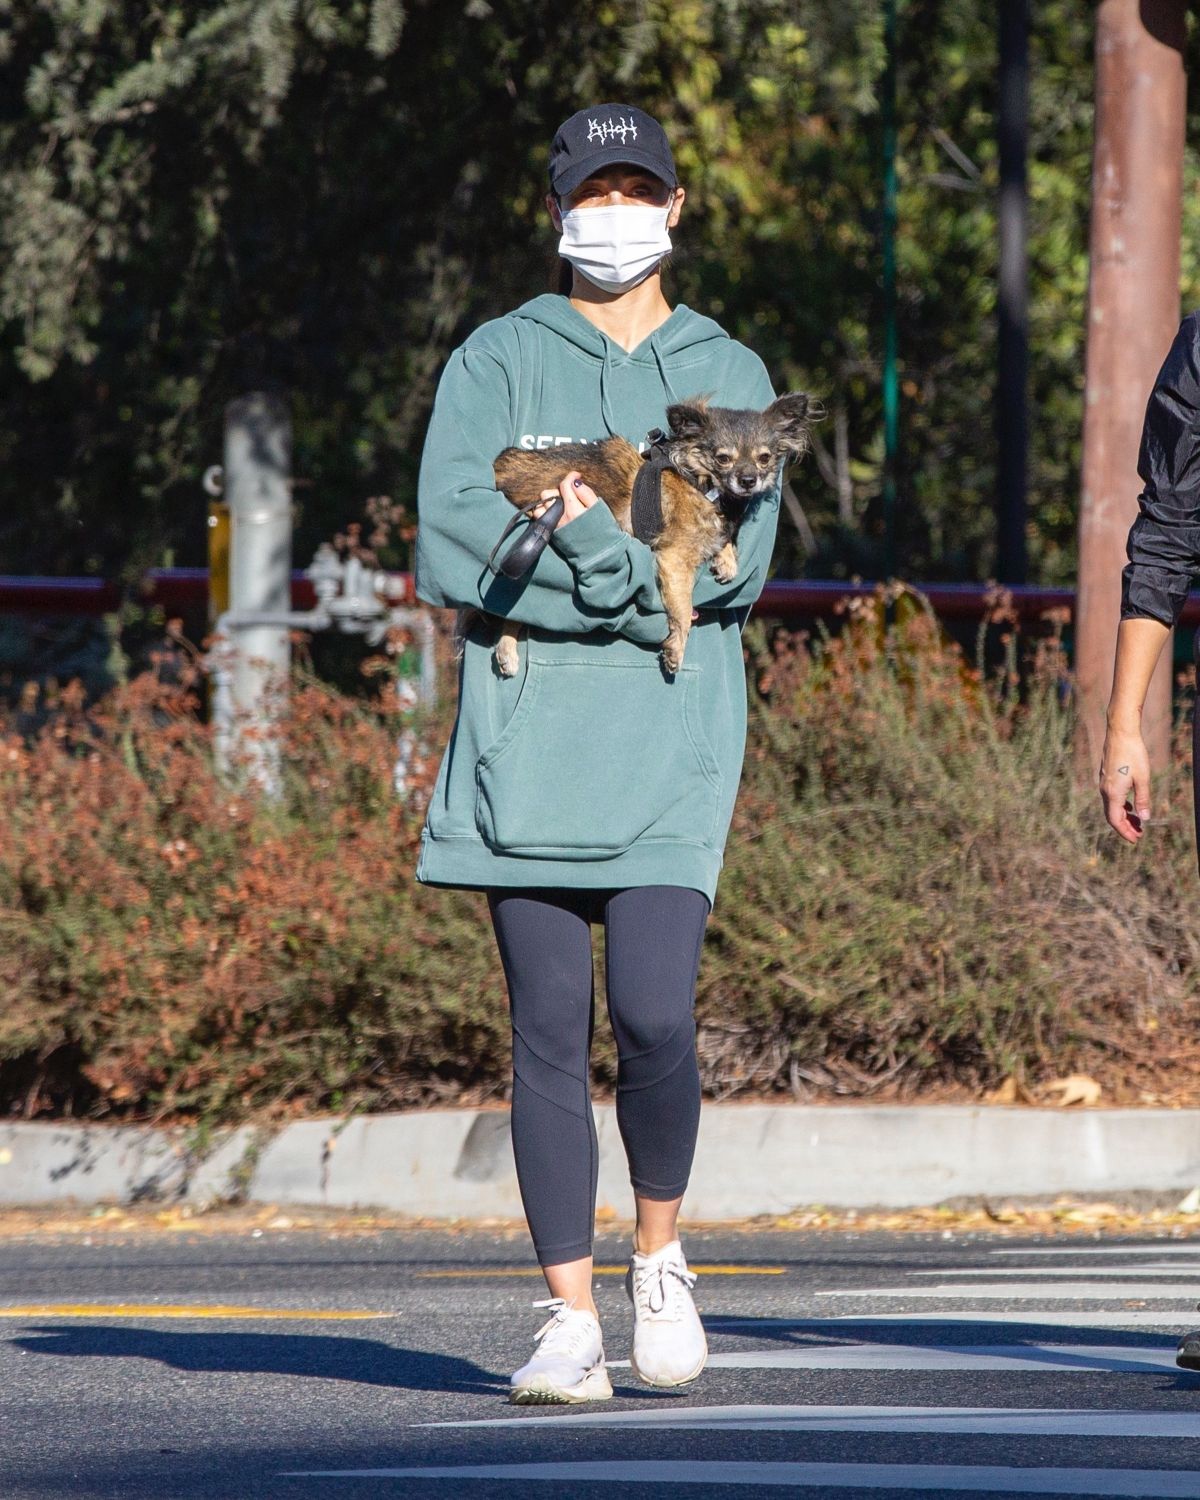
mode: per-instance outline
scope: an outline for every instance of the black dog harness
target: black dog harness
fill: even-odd
[[[663,530],[662,499],[661,489],[663,474],[668,471],[680,472],[670,461],[668,449],[670,435],[655,427],[648,434],[648,446],[641,467],[635,477],[631,501],[631,524],[634,536],[647,544],[652,543]],[[715,487],[706,492],[705,498],[715,504],[720,504],[720,491]]]
[[[642,464],[635,478],[631,502],[631,523],[634,536],[648,545],[661,533],[663,526],[661,486],[664,472],[672,468],[669,457],[667,436],[661,429],[655,428],[648,435],[649,447],[644,455]]]

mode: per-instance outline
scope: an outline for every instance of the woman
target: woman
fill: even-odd
[[[1194,574],[1200,570],[1200,311],[1184,318],[1155,382],[1146,409],[1137,468],[1144,485],[1127,544],[1128,563],[1123,572],[1121,613],[1100,775],[1100,789],[1107,821],[1127,842],[1138,843],[1150,813],[1150,773],[1141,720],[1145,697],[1163,646],[1184,605]]]
[[[636,1227],[626,1288],[634,1306],[633,1372],[652,1386],[679,1386],[700,1374],[708,1353],[676,1224],[693,1157],[701,1105],[693,1013],[697,969],[741,771],[747,721],[741,631],[766,578],[778,520],[778,484],[753,508],[739,534],[739,574],[724,586],[701,570],[686,661],[674,678],[663,674],[657,652],[668,631],[650,548],[621,530],[608,507],[572,472],[559,485],[565,509],[536,565],[518,582],[491,575],[485,563],[513,508],[494,487],[492,461],[508,445],[537,449],[619,433],[641,447],[673,401],[706,393],[719,405],[763,409],[775,396],[761,361],[710,320],[664,299],[660,268],[685,201],[664,131],[648,114],[626,105],[604,103],[571,116],[553,138],[547,207],[571,275],[569,295],[544,294],[478,329],[451,355],[438,388],[419,476],[416,594],[431,605],[474,608],[523,623],[520,670],[508,679],[493,666],[494,621],[468,629],[460,669],[458,716],[428,808],[416,878],[425,884],[485,890],[510,997],[513,1032],[512,1138],[522,1201],[550,1294],[534,1357],[512,1376],[510,1398],[518,1403],[584,1401],[612,1396],[591,1282],[598,1155],[588,1065],[594,1011],[591,924],[605,924],[606,998],[619,1053],[616,1110],[636,1200]]]
[[[1142,837],[1151,812],[1149,759],[1142,734],[1142,710],[1152,676],[1171,629],[1178,620],[1195,574],[1200,573],[1200,312],[1194,312],[1182,322],[1158,376],[1148,402],[1139,451],[1138,472],[1144,486],[1127,544],[1128,564],[1123,572],[1122,604],[1100,777],[1100,790],[1107,821],[1122,838],[1135,845]],[[1200,1371],[1200,1332],[1185,1334],[1177,1349],[1177,1365]]]

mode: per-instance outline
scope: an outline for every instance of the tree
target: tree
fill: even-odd
[[[0,312],[5,370],[0,418],[0,569],[137,576],[148,563],[204,561],[202,469],[219,457],[223,403],[253,385],[285,390],[294,411],[301,557],[383,491],[411,505],[424,422],[443,359],[471,327],[550,285],[555,245],[542,207],[548,139],[556,123],[590,98],[631,98],[664,119],[690,196],[671,273],[676,294],[761,350],[777,384],[810,388],[830,410],[817,454],[794,478],[821,545],[809,571],[875,573],[880,563],[879,281],[881,6],[783,0],[613,0],[568,12],[546,0],[219,0],[162,0],[1,0],[0,90],[12,103],[0,117]],[[993,8],[982,0],[908,0],[900,14],[901,567],[911,576],[985,578],[992,564],[995,194]],[[1077,487],[1091,98],[1091,19],[1065,0],[1048,0],[1033,36],[1031,173],[1032,571],[1049,582],[1071,576]],[[1184,296],[1196,299],[1199,198],[1188,190]],[[784,529],[777,566],[783,575],[807,565],[797,533]]]

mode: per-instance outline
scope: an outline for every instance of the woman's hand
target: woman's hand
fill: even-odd
[[[1149,759],[1139,725],[1120,726],[1109,724],[1104,744],[1099,779],[1106,820],[1121,837],[1134,844],[1142,837],[1144,826],[1150,815],[1150,772]]]
[[[542,516],[550,502],[561,496],[564,502],[563,514],[556,524],[556,531],[598,502],[599,498],[591,488],[583,482],[577,471],[571,471],[561,480],[557,489],[547,489],[542,492],[541,503],[531,509],[529,514],[536,518]]]
[[[1106,715],[1107,729],[1100,770],[1100,791],[1108,824],[1126,841],[1137,844],[1150,814],[1150,767],[1141,727],[1143,707],[1155,666],[1171,631],[1169,625],[1155,618],[1130,617],[1122,620],[1118,627],[1112,691]],[[1125,805],[1131,795],[1132,807]]]
[[[564,501],[563,515],[555,525],[556,531],[596,503],[601,503],[600,498],[582,479],[577,471],[571,471],[561,480],[557,489],[547,489],[541,492],[541,501],[528,512],[533,517],[540,517],[554,499],[561,496]],[[699,618],[699,611],[693,608],[691,617],[694,624]]]

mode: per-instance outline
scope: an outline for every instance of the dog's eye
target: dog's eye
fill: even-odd
[[[772,461],[772,454],[768,451],[764,450],[757,455],[757,462],[760,467],[767,467]]]
[[[715,455],[716,462],[723,467],[727,467],[733,463],[735,455],[727,450],[720,450]]]

